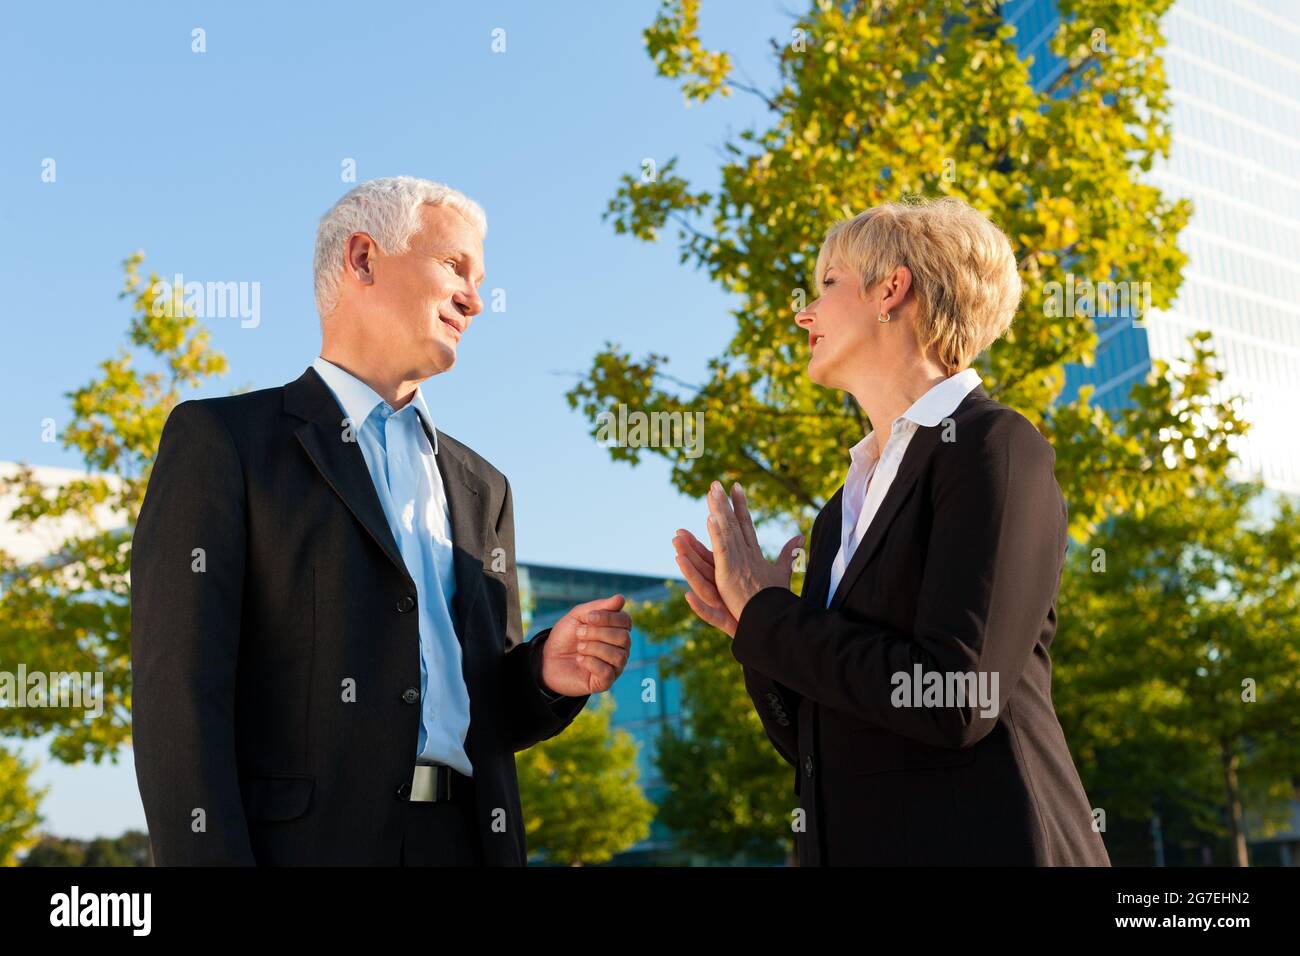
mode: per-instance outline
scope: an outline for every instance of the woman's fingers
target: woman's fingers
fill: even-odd
[[[724,562],[737,543],[734,539],[735,526],[735,515],[726,496],[718,482],[713,482],[708,497],[708,505],[710,513],[706,522],[715,557],[715,562]]]
[[[709,568],[713,568],[715,563],[712,552],[690,532],[684,529],[679,529],[677,534],[686,544]]]
[[[674,540],[674,546],[677,553],[677,564],[693,591],[712,607],[726,607],[717,589],[715,578],[715,568],[710,552],[687,531],[680,530]]]
[[[686,601],[697,616],[706,623],[734,637],[736,622],[729,612],[722,610],[707,603],[693,592],[687,592]]]
[[[726,550],[723,539],[724,533],[721,528],[720,522],[711,512],[706,519],[706,527],[715,556],[715,575],[718,563],[726,562]]]
[[[703,561],[697,554],[678,539],[674,539],[674,545],[679,565],[683,563],[703,578],[711,581],[714,576],[714,568]]]
[[[719,604],[723,603],[714,583],[711,570],[706,572],[693,562],[686,556],[679,553],[677,559],[678,566],[690,587],[709,602]]]
[[[753,548],[759,549],[755,528],[747,506],[747,500],[743,490],[739,483],[734,483],[732,489],[730,498],[736,517],[738,526],[744,541]]]
[[[789,540],[783,547],[777,559],[776,563],[777,567],[781,569],[787,574],[791,574],[793,570],[794,553],[796,549],[802,545],[804,540],[802,535],[796,535]]]

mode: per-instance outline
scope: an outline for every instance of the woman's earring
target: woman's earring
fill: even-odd
[[[882,323],[886,323],[890,321],[891,317],[887,311],[882,313],[878,314],[878,321]]]

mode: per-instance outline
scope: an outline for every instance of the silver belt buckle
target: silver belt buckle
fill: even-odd
[[[417,764],[414,769],[410,798],[411,802],[435,802],[450,800],[450,769],[442,765]],[[439,785],[440,776],[444,782],[440,789]]]

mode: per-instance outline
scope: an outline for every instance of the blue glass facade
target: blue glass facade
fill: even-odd
[[[1300,375],[1300,144],[1300,7],[1288,0],[1177,0],[1161,23],[1168,44],[1163,52],[1171,101],[1172,155],[1153,169],[1149,180],[1169,196],[1191,199],[1195,211],[1179,242],[1189,258],[1179,296],[1168,310],[1151,310],[1140,329],[1129,322],[1099,320],[1099,344],[1094,366],[1067,369],[1066,400],[1084,383],[1095,386],[1094,403],[1112,409],[1125,402],[1130,386],[1149,370],[1153,358],[1172,362],[1187,355],[1186,338],[1193,331],[1206,329],[1225,371],[1224,391],[1244,396],[1252,431],[1239,447],[1242,476],[1258,477],[1277,492],[1300,493],[1300,442],[1294,438],[1291,416]],[[1016,27],[1021,54],[1035,58],[1030,73],[1037,87],[1048,86],[1065,68],[1047,47],[1059,18],[1054,0],[1010,0],[1002,6],[1005,18]]]
[[[1240,477],[1261,478],[1274,494],[1300,494],[1300,445],[1291,422],[1300,375],[1300,143],[1300,6],[1292,0],[1177,0],[1161,22],[1167,45],[1163,52],[1170,95],[1171,156],[1153,168],[1150,180],[1168,196],[1190,199],[1195,211],[1179,242],[1188,259],[1178,297],[1168,310],[1150,310],[1139,327],[1124,319],[1099,319],[1095,365],[1068,367],[1063,399],[1070,399],[1084,383],[1095,386],[1094,403],[1111,410],[1126,402],[1130,386],[1149,371],[1153,357],[1171,362],[1187,354],[1186,337],[1193,331],[1207,329],[1225,374],[1224,391],[1244,396],[1252,433],[1236,448],[1241,458]],[[1065,67],[1046,47],[1058,16],[1054,0],[1009,0],[1003,8],[1005,18],[1016,25],[1021,53],[1036,57],[1030,73],[1038,89],[1050,84]],[[1300,804],[1292,803],[1292,827],[1250,843],[1253,864],[1292,865],[1300,830]]]
[[[664,728],[681,722],[682,702],[679,682],[661,677],[658,659],[670,649],[663,644],[652,644],[640,630],[632,628],[632,650],[626,670],[613,687],[600,697],[612,696],[615,708],[611,721],[612,729],[627,731],[638,744],[639,783],[647,798],[658,805],[666,790],[657,766],[657,745]],[[621,592],[629,601],[658,601],[668,596],[664,579],[651,576],[613,573],[521,563],[519,571],[521,599],[526,609],[531,607],[531,617],[525,629],[528,636],[553,624],[575,605]],[[684,862],[674,848],[670,832],[658,821],[653,822],[649,838],[614,859],[614,865],[641,865]]]

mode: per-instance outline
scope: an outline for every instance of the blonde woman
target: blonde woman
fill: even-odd
[[[830,229],[815,264],[820,295],[795,318],[808,335],[810,379],[821,386],[851,393],[874,428],[849,450],[847,479],[815,520],[803,594],[789,590],[793,538],[775,563],[763,559],[741,489],[714,485],[709,495],[708,547],[685,530],[673,538],[679,566],[693,589],[687,600],[700,618],[730,634],[753,702],[773,745],[795,769],[797,855],[801,865],[1110,865],[1052,704],[1049,650],[1056,626],[1056,602],[1066,545],[1067,511],[1053,472],[1054,450],[1026,418],[988,397],[971,363],[1010,326],[1022,288],[1008,238],[986,217],[955,199],[877,206]]]

